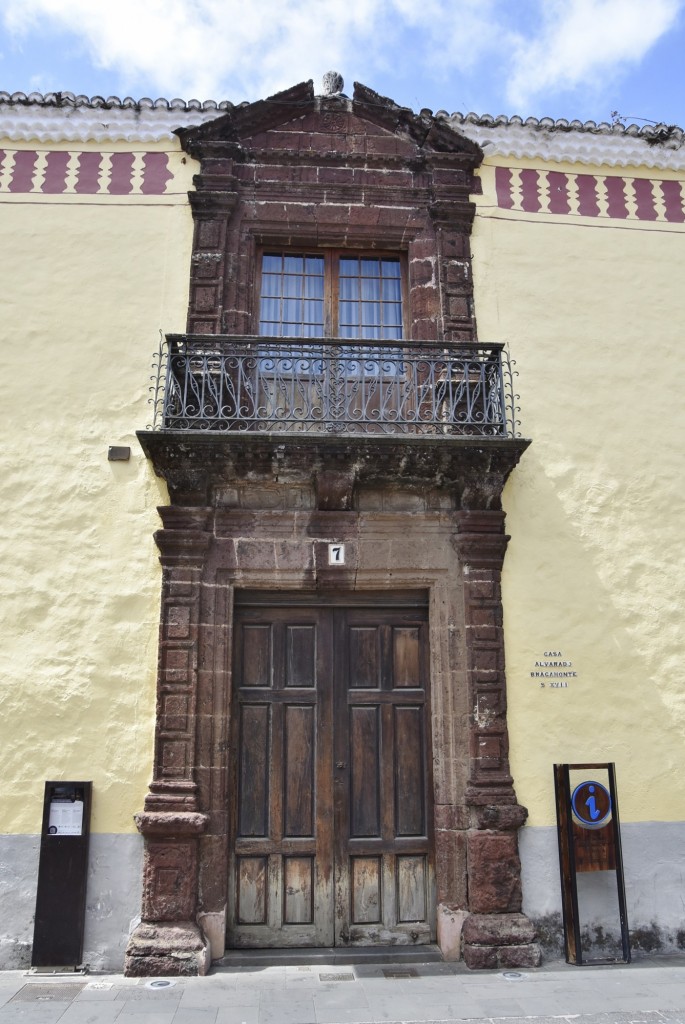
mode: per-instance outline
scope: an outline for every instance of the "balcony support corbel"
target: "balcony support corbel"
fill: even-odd
[[[353,507],[354,490],[357,477],[355,468],[349,464],[345,465],[336,464],[333,468],[319,469],[315,476],[316,504],[319,511],[350,511]]]

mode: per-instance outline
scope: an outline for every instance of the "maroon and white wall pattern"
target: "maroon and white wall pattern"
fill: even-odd
[[[533,214],[547,214],[620,220],[680,224],[685,222],[685,180],[663,179],[589,173],[571,173],[547,169],[496,167],[495,172],[497,206],[502,209]]]
[[[685,223],[685,180],[663,179],[589,173],[574,173],[538,168],[496,167],[495,172],[496,199],[498,208],[515,212],[679,224]],[[138,150],[110,152],[100,150],[14,149],[0,148],[0,194],[144,196],[160,196],[184,193],[184,188],[174,188],[174,172],[167,152]]]
[[[39,149],[6,149],[0,149],[0,193],[13,194],[69,195],[105,195],[116,196],[139,195],[169,195],[181,189],[173,189],[174,174],[170,166],[169,154],[158,151],[82,151]]]

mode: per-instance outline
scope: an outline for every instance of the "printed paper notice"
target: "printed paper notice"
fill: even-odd
[[[83,815],[83,801],[77,801],[53,799],[50,804],[48,835],[82,835]]]

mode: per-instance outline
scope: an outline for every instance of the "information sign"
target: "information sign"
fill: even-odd
[[[587,781],[576,786],[571,797],[571,805],[575,822],[585,829],[599,829],[605,826],[611,817],[611,798],[609,792],[601,783],[594,781]]]
[[[630,962],[630,950],[614,767],[613,763],[592,763],[588,764],[555,764],[554,769],[565,947],[567,961],[574,965]],[[608,872],[615,871],[621,934],[622,957],[588,958],[582,947],[578,892],[578,876],[591,872]],[[606,777],[606,785],[596,778]],[[571,772],[574,778],[571,786]]]

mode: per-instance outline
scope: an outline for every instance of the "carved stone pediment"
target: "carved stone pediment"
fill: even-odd
[[[201,125],[176,131],[186,152],[201,160],[212,157],[246,158],[250,152],[263,150],[290,151],[301,160],[322,155],[320,146],[307,147],[307,133],[329,136],[330,152],[344,150],[347,156],[397,158],[405,161],[418,158],[422,160],[438,155],[450,157],[464,167],[473,168],[482,162],[483,153],[478,145],[459,133],[445,120],[426,113],[418,114],[356,82],[352,99],[340,93],[332,96],[316,96],[312,81],[307,81],[263,100],[233,108],[221,117]],[[394,140],[395,147],[379,144],[375,153],[373,145],[366,147],[360,141],[366,136]],[[301,142],[293,146],[296,133]]]

